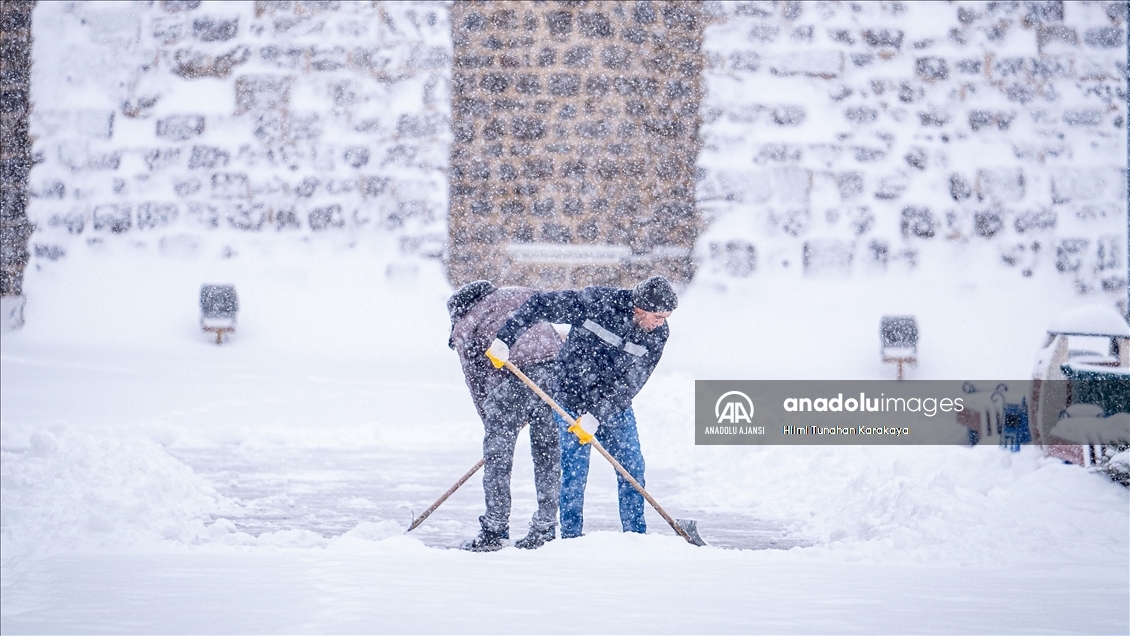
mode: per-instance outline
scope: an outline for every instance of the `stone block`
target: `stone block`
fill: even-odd
[[[331,71],[340,69],[346,67],[349,59],[349,55],[344,47],[336,46],[338,47],[315,47],[310,50],[309,64],[311,69],[317,71]]]
[[[874,122],[878,115],[878,111],[868,106],[859,106],[849,108],[844,111],[844,115],[847,120],[859,124],[864,124]]]
[[[1126,30],[1125,26],[1118,27],[1112,26],[1093,28],[1085,30],[1083,39],[1086,45],[1093,48],[1110,49],[1123,47],[1125,43],[1125,34]]]
[[[859,172],[844,172],[835,174],[835,182],[842,201],[847,201],[855,198],[862,194],[864,190],[864,181],[863,174]]]
[[[904,157],[905,162],[911,167],[924,171],[927,169],[927,155],[925,149],[921,148],[912,148]]]
[[[904,38],[904,31],[893,29],[867,29],[862,32],[862,39],[868,45],[875,48],[885,48],[897,50],[900,49]]]
[[[263,203],[237,203],[230,208],[227,216],[227,220],[230,226],[236,229],[246,231],[260,231],[268,220],[270,211]]]
[[[104,139],[110,139],[113,133],[114,111],[82,110],[73,112],[73,122],[75,133],[82,137]]]
[[[156,137],[177,141],[184,141],[200,135],[205,131],[205,118],[200,115],[180,115],[167,117],[156,122]]]
[[[119,204],[104,204],[95,206],[92,217],[92,226],[95,231],[107,231],[118,234],[128,231],[132,226],[132,211],[131,206]]]
[[[548,127],[545,121],[541,119],[524,117],[516,117],[511,120],[510,125],[510,131],[515,139],[526,141],[538,140],[544,138],[548,131]]]
[[[150,171],[156,171],[164,169],[176,163],[180,156],[180,147],[173,147],[171,148],[157,148],[147,151],[144,155],[143,160]]]
[[[1015,117],[1015,113],[1002,111],[975,110],[970,112],[968,118],[970,129],[975,132],[985,129],[990,129],[1007,130]]]
[[[963,74],[972,75],[980,74],[983,66],[983,60],[979,58],[967,58],[957,60],[955,66],[958,72]]]
[[[211,16],[203,16],[193,20],[193,36],[198,40],[204,42],[220,42],[232,39],[238,34],[238,18],[224,19]]]
[[[548,79],[548,90],[551,95],[559,97],[567,97],[579,95],[581,84],[580,76],[572,73],[551,74]]]
[[[178,196],[183,197],[191,196],[199,192],[202,186],[199,179],[192,178],[182,181],[178,181],[174,186],[174,190]]]
[[[984,169],[978,170],[975,188],[979,201],[1006,202],[1017,202],[1024,198],[1025,190],[1025,178],[1022,168],[999,168],[997,169]]]
[[[259,112],[265,110],[285,108],[289,102],[291,78],[286,76],[243,76],[236,79],[236,115],[251,112]]]
[[[577,136],[583,139],[604,139],[608,138],[612,131],[611,125],[605,120],[597,120],[595,121],[587,121],[576,124],[574,130]]]
[[[1108,182],[1103,170],[1096,169],[1062,168],[1052,174],[1052,183],[1051,187],[1053,204],[1061,204],[1076,201],[1094,201],[1104,197],[1107,190]]]
[[[796,105],[783,105],[772,109],[771,114],[774,123],[781,126],[797,126],[802,124],[806,118],[806,111],[802,106]]]
[[[56,261],[62,258],[66,255],[66,250],[61,246],[57,245],[36,243],[33,249],[34,257],[41,258],[51,261]]]
[[[1067,52],[1078,45],[1078,35],[1076,30],[1059,24],[1047,24],[1038,26],[1036,30],[1038,48],[1041,53],[1059,52]]]
[[[137,213],[137,225],[138,229],[147,229],[164,227],[176,220],[178,216],[178,206],[174,203],[143,203],[138,206]]]
[[[594,57],[592,47],[588,46],[575,46],[565,50],[562,57],[562,61],[565,66],[574,67],[587,68],[592,65]]]
[[[1046,209],[1039,209],[1022,212],[1018,214],[1014,221],[1014,228],[1019,235],[1031,231],[1049,230],[1056,228],[1058,214],[1054,210]]]
[[[804,75],[823,78],[835,78],[843,73],[844,57],[843,52],[832,50],[801,50],[792,54],[779,56],[774,59],[770,65],[770,73],[781,76]]]
[[[186,79],[196,79],[208,77],[221,78],[227,78],[234,68],[250,60],[250,49],[242,44],[223,54],[214,57],[204,52],[190,49],[179,49],[174,54],[174,73]]]
[[[949,184],[949,191],[953,200],[959,202],[969,199],[973,193],[973,186],[964,176],[958,173],[954,173],[950,175]]]
[[[878,180],[878,184],[873,194],[874,198],[878,200],[891,201],[899,199],[909,186],[909,178],[904,171],[901,171],[883,176]]]
[[[316,113],[299,113],[291,112],[284,120],[284,129],[285,135],[288,140],[311,140],[319,138],[322,133],[322,124],[320,116]]]
[[[1026,58],[1020,57],[1003,57],[994,60],[991,67],[992,77],[999,79],[1026,75]]]
[[[927,82],[931,82],[948,79],[949,75],[949,70],[947,62],[944,58],[938,57],[922,57],[916,59],[916,73],[917,77]]]
[[[1005,87],[1005,92],[1006,98],[1010,101],[1025,104],[1031,101],[1036,97],[1037,91],[1035,86],[1027,83],[1015,83]]]
[[[1003,214],[998,210],[983,210],[974,212],[973,219],[973,230],[975,235],[985,238],[992,238],[1004,229]]]
[[[930,111],[923,111],[918,113],[920,125],[924,127],[942,127],[949,123],[951,115],[943,110],[932,110]]]
[[[1103,120],[1103,112],[1097,109],[1085,109],[1081,110],[1068,110],[1063,112],[1062,121],[1069,126],[1096,126],[1101,124]]]
[[[1041,57],[1029,59],[1030,72],[1034,77],[1046,79],[1065,78],[1073,76],[1071,61],[1069,57],[1065,56],[1039,56]]]
[[[850,273],[854,254],[854,245],[852,241],[833,239],[811,239],[804,242],[802,256],[802,265],[805,274],[811,276],[845,276]]]
[[[736,51],[731,53],[729,57],[729,65],[730,69],[735,71],[756,72],[760,67],[762,62],[760,54],[753,50],[748,50],[744,51]]]
[[[579,12],[577,23],[578,31],[582,36],[590,38],[611,38],[615,33],[608,15],[602,12]]]
[[[882,159],[887,155],[887,151],[881,148],[862,146],[857,146],[852,148],[854,158],[857,162],[864,163],[868,163],[878,161]]]
[[[754,245],[745,241],[732,240],[724,242],[711,242],[709,247],[711,259],[719,263],[724,272],[732,276],[741,277],[747,277],[756,271],[757,257],[757,252]]]
[[[1062,273],[1072,273],[1080,271],[1082,267],[1084,254],[1089,244],[1089,240],[1084,238],[1066,238],[1058,241],[1056,248],[1056,269]]]
[[[361,146],[354,146],[346,149],[343,154],[343,161],[348,165],[354,168],[360,168],[368,164],[370,157],[370,153],[367,147]]]
[[[234,199],[247,198],[249,195],[249,183],[248,176],[244,173],[217,173],[212,175],[211,180],[212,194],[213,198],[222,199]]]
[[[812,172],[807,169],[796,167],[784,167],[771,170],[769,174],[769,179],[775,200],[782,203],[808,205],[813,182]]]
[[[309,227],[314,231],[321,231],[336,228],[343,228],[345,225],[345,220],[341,204],[333,204],[328,206],[324,206],[312,209],[308,214],[308,219]]]
[[[208,146],[193,146],[191,154],[188,163],[188,169],[213,169],[219,167],[227,167],[230,157],[229,153],[221,148]]]
[[[1062,22],[1064,17],[1064,8],[1062,0],[1026,0],[1024,3],[1024,16],[1022,21],[1024,25],[1028,27],[1050,23],[1055,23]]]
[[[28,194],[33,198],[49,200],[60,200],[65,197],[66,189],[65,185],[62,181],[54,180],[41,183],[38,187],[30,188]],[[8,191],[13,191],[17,188],[8,188],[3,188]]]
[[[929,208],[923,207],[908,206],[902,209],[900,227],[903,237],[934,238],[936,231],[936,222],[933,214]]]
[[[162,0],[161,5],[164,10],[171,13],[188,12],[196,9],[201,5],[201,0]]]

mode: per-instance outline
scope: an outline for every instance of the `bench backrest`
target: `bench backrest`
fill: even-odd
[[[207,318],[234,318],[238,310],[238,298],[234,285],[202,285],[200,293],[200,302],[202,317]]]
[[[884,316],[881,320],[881,328],[880,326],[882,348],[909,348],[916,349],[918,337],[918,330],[914,316]]]

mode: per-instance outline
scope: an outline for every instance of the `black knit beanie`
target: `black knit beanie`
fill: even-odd
[[[649,312],[668,312],[676,309],[678,302],[677,296],[669,281],[665,277],[656,275],[638,284],[633,290],[632,297],[634,306]]]
[[[483,298],[496,290],[495,286],[488,280],[477,280],[463,286],[452,295],[447,303],[447,309],[453,323],[464,316]]]

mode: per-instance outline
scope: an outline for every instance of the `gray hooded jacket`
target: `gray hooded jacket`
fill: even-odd
[[[496,334],[515,310],[536,293],[535,289],[516,287],[502,287],[484,297],[453,325],[451,344],[459,356],[465,378],[480,417],[486,417],[482,402],[489,392],[500,384],[510,372],[506,369],[495,369],[485,354]],[[556,331],[549,323],[539,322],[526,331],[510,348],[510,361],[520,369],[528,365],[554,361],[562,345],[562,340]]]

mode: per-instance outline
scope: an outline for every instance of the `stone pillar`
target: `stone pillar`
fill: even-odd
[[[452,87],[454,141],[451,152],[448,277],[455,285],[485,277],[501,284],[523,284],[554,288],[601,284],[626,286],[656,272],[684,282],[694,274],[691,253],[700,226],[695,204],[694,170],[699,147],[703,21],[700,4],[687,2],[540,2],[454,2],[451,19],[454,49]]]
[[[22,311],[23,303],[22,291],[23,273],[29,257],[27,245],[32,229],[26,214],[28,174],[31,166],[30,143],[28,135],[29,96],[31,61],[31,14],[35,4],[34,0],[5,0],[0,6],[0,141],[0,257],[0,294],[2,301],[0,316],[5,331],[23,325]]]

